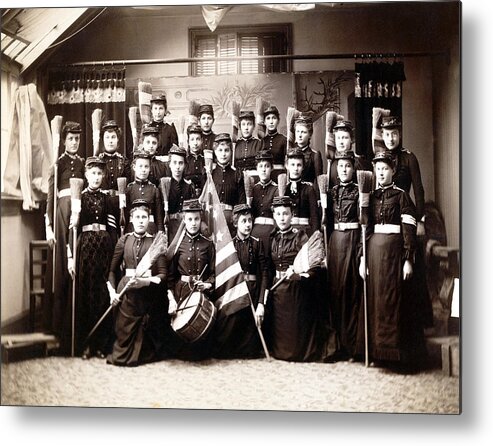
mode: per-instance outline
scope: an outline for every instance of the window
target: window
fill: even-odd
[[[291,27],[288,23],[282,25],[241,28],[235,27],[219,28],[213,33],[206,28],[190,29],[191,57],[198,58],[253,56],[282,55],[290,54]],[[262,59],[258,60],[250,59],[248,60],[216,61],[206,61],[193,63],[191,71],[192,76],[205,76],[231,74],[254,74],[287,72],[291,71],[291,61],[286,59]]]

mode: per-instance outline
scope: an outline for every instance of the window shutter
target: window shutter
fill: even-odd
[[[219,37],[219,57],[235,57],[237,54],[236,37],[236,33],[220,34]],[[218,74],[232,74],[237,73],[237,61],[219,61],[219,67]]]
[[[198,37],[196,41],[194,57],[199,58],[216,57],[217,46],[216,43],[216,37]],[[216,62],[212,61],[206,61],[202,62],[196,62],[195,75],[200,76],[208,76],[216,74]]]
[[[263,52],[260,52],[259,39],[257,36],[240,36],[240,54],[243,56],[253,56],[264,55]],[[263,61],[251,60],[241,61],[241,73],[246,74],[259,74],[259,65],[261,65]]]

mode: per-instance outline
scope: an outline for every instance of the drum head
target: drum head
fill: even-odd
[[[198,311],[200,311],[202,301],[204,298],[202,294],[199,291],[192,293],[189,299],[185,299],[178,307],[175,315],[171,322],[171,325],[174,330],[177,331],[181,329],[189,323],[195,316]]]

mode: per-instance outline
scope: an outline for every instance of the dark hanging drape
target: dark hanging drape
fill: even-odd
[[[47,102],[47,113],[50,121],[56,115],[63,115],[63,123],[70,121],[79,122],[83,129],[79,151],[79,155],[85,158],[93,155],[93,137],[92,114],[95,109],[102,109],[102,123],[110,119],[116,120],[122,130],[122,135],[119,146],[119,152],[126,156],[126,136],[125,75],[125,69],[116,67],[106,68],[92,68],[67,68],[62,70],[50,72]],[[61,142],[59,156],[63,151],[63,142]],[[103,145],[100,141],[100,151],[104,150]]]
[[[402,82],[405,81],[404,66],[402,62],[396,61],[391,63],[371,61],[371,62],[355,63],[355,128],[356,150],[358,154],[363,155],[370,159],[373,157],[372,145],[372,114],[374,106],[389,110],[391,115],[402,117]]]

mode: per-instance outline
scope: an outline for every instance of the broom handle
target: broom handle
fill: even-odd
[[[255,309],[250,295],[248,292],[249,298],[250,306],[254,320],[254,323],[257,329],[262,345],[265,354],[268,361],[272,360],[271,359],[266,344],[261,328],[256,322],[256,316]]]
[[[54,168],[53,191],[53,231],[55,239],[55,242],[53,246],[52,273],[52,292],[54,295],[55,289],[56,267],[56,252],[57,230],[57,192],[58,184],[57,186],[58,180],[58,168],[57,161],[55,161]]]
[[[368,367],[369,365],[369,355],[368,324],[368,311],[367,290],[366,257],[366,225],[361,225],[362,229],[362,235],[363,257],[364,277],[363,286],[364,308],[365,346],[365,366]]]
[[[285,275],[280,279],[270,288],[269,292],[271,292],[275,290],[286,278],[287,276]]]
[[[71,351],[71,356],[74,357],[75,355],[75,312],[76,290],[76,279],[77,269],[76,265],[77,255],[77,228],[75,225],[73,228],[73,251],[72,255],[74,260],[74,269],[75,273],[72,282],[72,322],[71,320],[72,326],[72,330]]]

